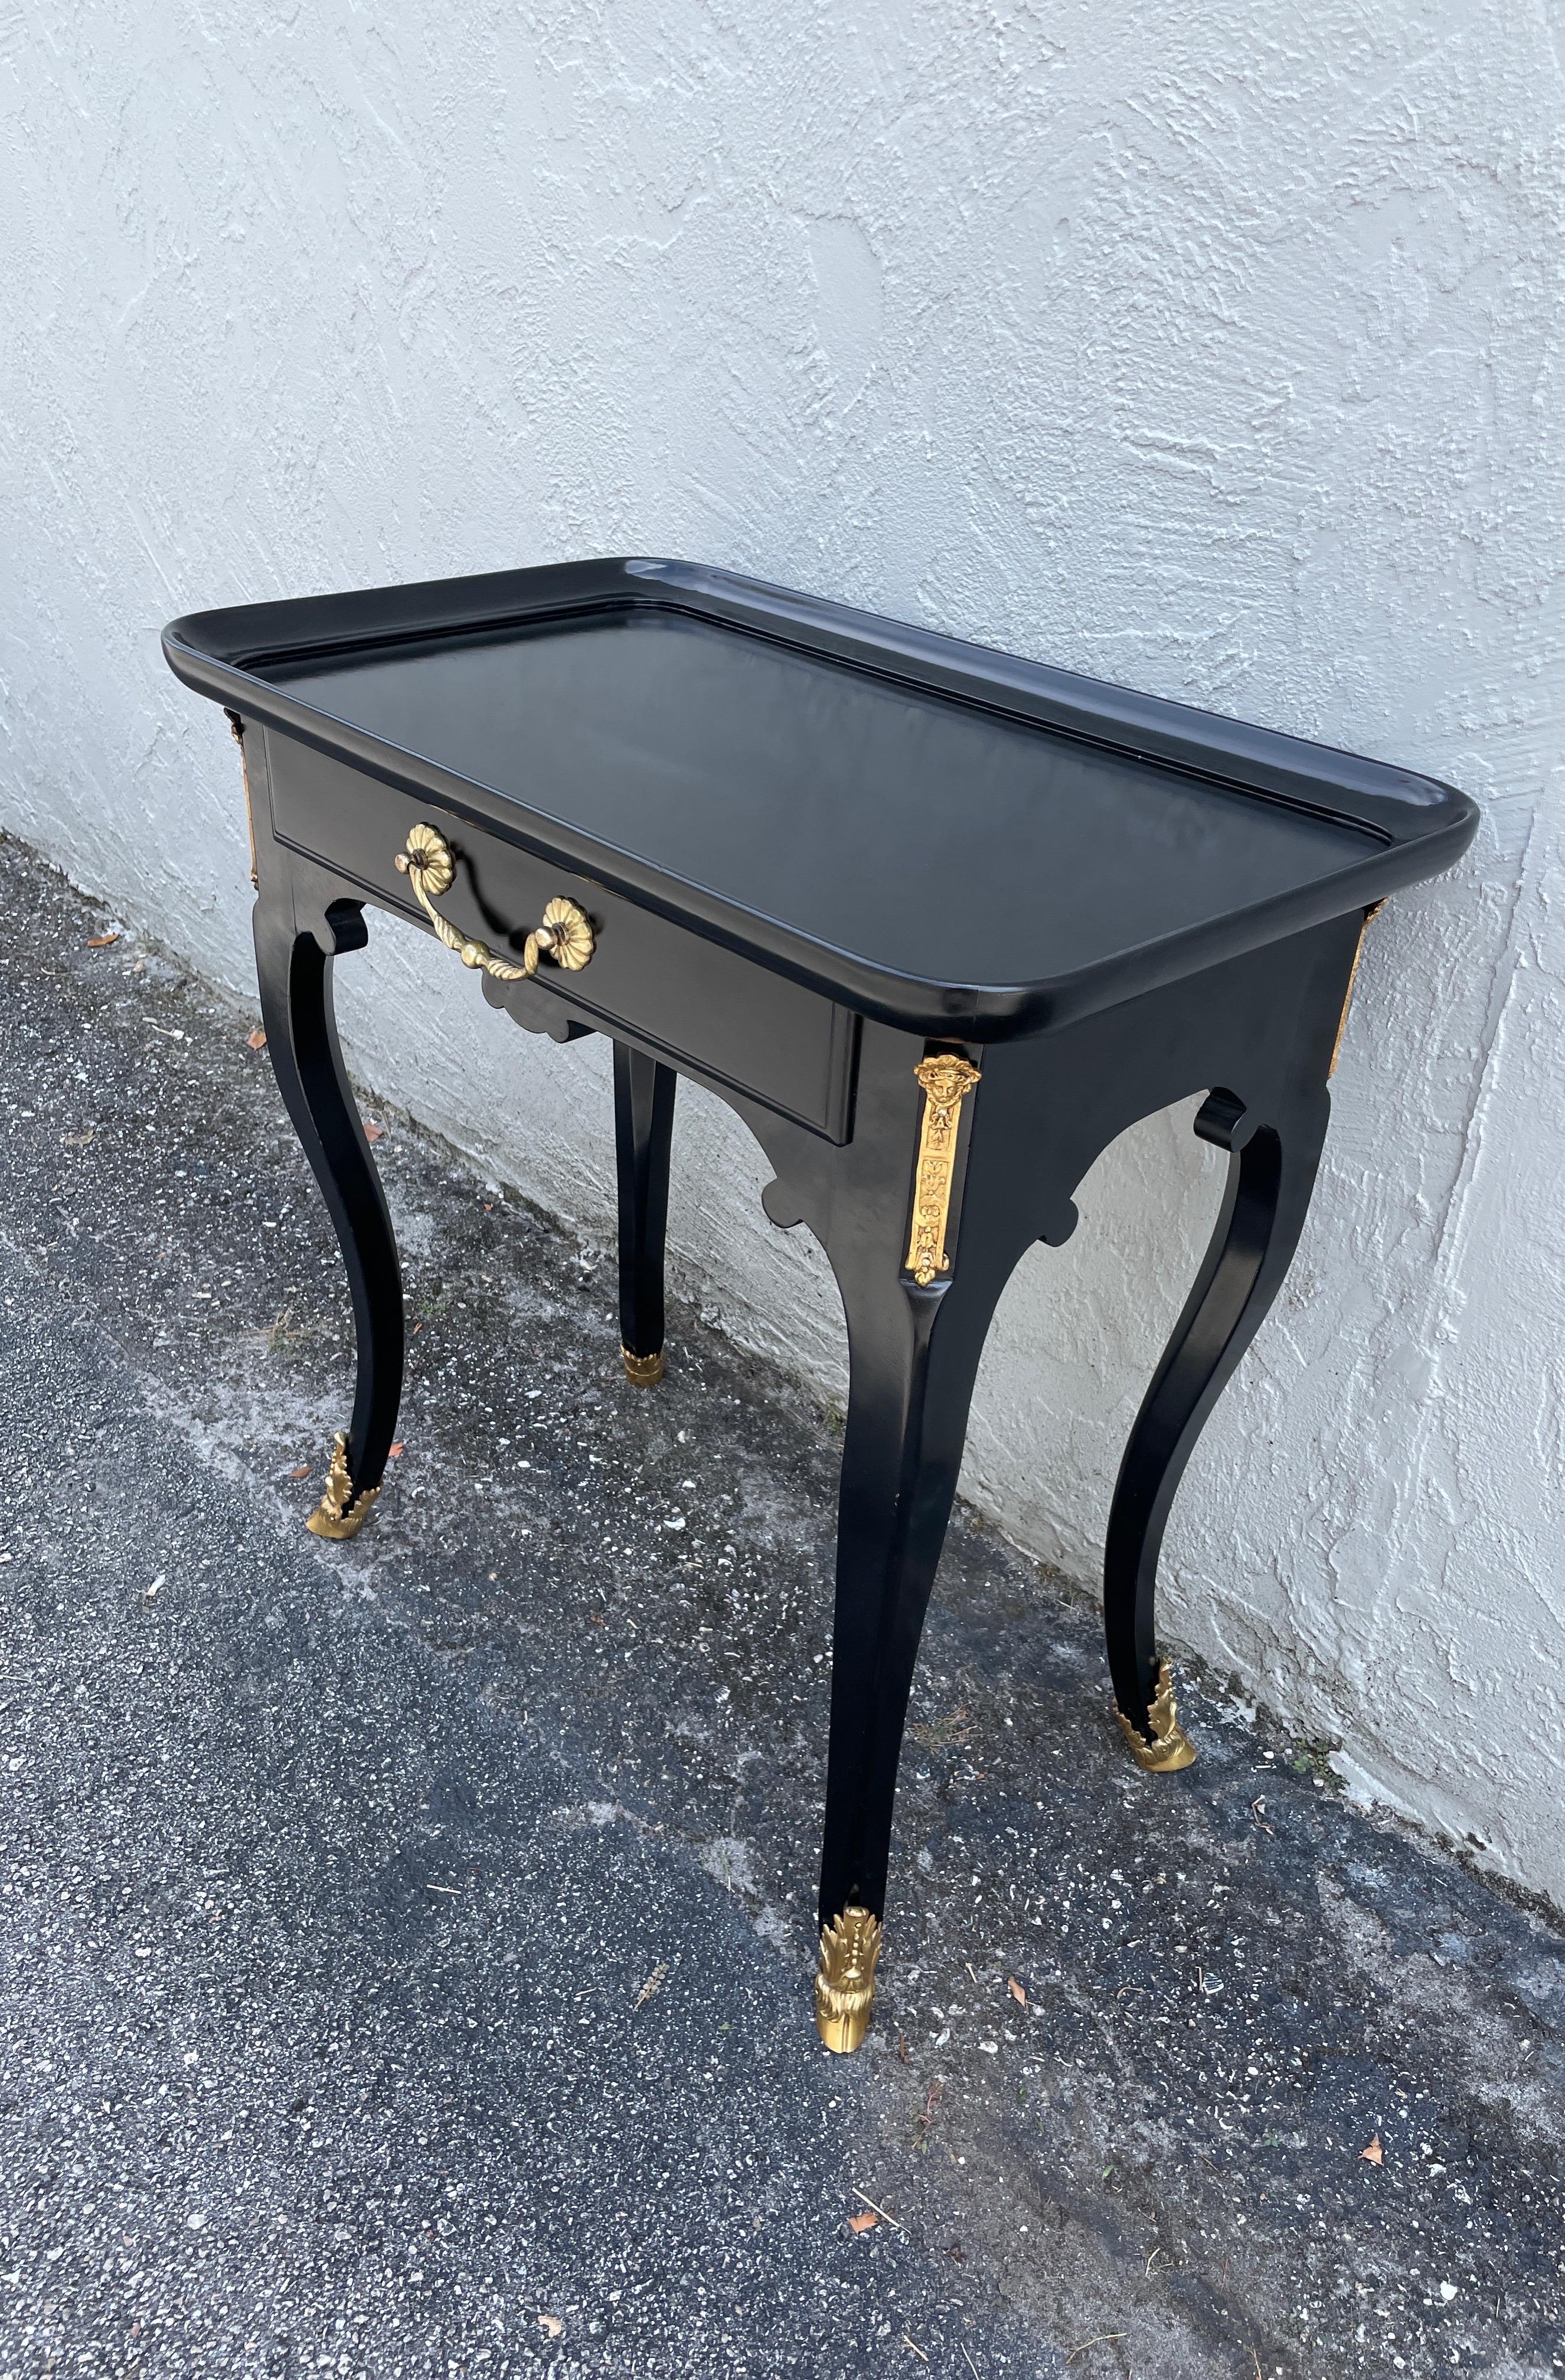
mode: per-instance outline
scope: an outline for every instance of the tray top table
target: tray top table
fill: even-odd
[[[350,1282],[358,1340],[358,1392],[310,1527],[328,1538],[354,1535],[379,1493],[400,1401],[404,1342],[400,1272],[384,1196],[346,1079],[332,1015],[332,960],[365,944],[368,905],[434,931],[517,1023],[564,1042],[595,1029],[613,1038],[623,1354],[630,1379],[652,1386],[663,1373],[663,1245],[674,1088],[681,1073],[710,1087],[745,1119],[775,1171],[762,1203],[777,1225],[807,1224],[831,1261],[848,1321],[851,1380],[842,1476],[816,2018],[830,2047],[855,2048],[867,2026],[881,1936],[897,1764],[921,1627],[956,1485],[973,1381],[994,1305],[1024,1249],[1074,1228],[1074,1190],[1102,1149],[1137,1118],[1200,1091],[1195,1131],[1230,1153],[1228,1185],[1211,1246],[1131,1432],[1107,1527],[1104,1618],[1119,1725],[1142,1767],[1171,1772],[1194,1759],[1154,1633],[1155,1571],[1170,1505],[1199,1430],[1276,1294],[1303,1227],[1327,1124],[1331,1074],[1365,920],[1389,894],[1450,866],[1473,837],[1477,811],[1462,795],[1425,778],[722,573],[672,561],[595,562],[212,612],[173,623],[163,641],[172,669],[226,710],[244,757],[262,1014],[283,1097],[333,1212]]]

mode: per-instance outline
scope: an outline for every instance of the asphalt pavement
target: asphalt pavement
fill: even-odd
[[[370,1525],[342,1547],[302,1531],[349,1386],[346,1303],[331,1232],[243,1010],[3,842],[0,867],[0,2380],[42,2374],[915,2375],[1261,2380],[1471,2372],[1529,2380],[1565,2371],[1565,1937],[1558,1916],[1471,1874],[1450,1852],[1345,1807],[1320,1756],[1185,1666],[1182,1701],[1202,1756],[1183,1777],[1141,1777],[1113,1728],[1092,1598],[959,1515],[932,1608],[904,1769],[881,1998],[865,2051],[833,2059],[811,2024],[813,1873],[825,1750],[835,1435],[831,1416],[677,1307],[663,1386],[633,1390],[619,1372],[612,1267],[406,1121],[370,1104],[416,1322],[401,1451]]]

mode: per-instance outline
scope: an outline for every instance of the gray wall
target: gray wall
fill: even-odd
[[[172,613],[221,602],[615,551],[693,554],[1451,777],[1486,804],[1482,838],[1458,875],[1397,901],[1371,932],[1316,1215],[1289,1286],[1195,1463],[1170,1539],[1168,1626],[1309,1732],[1340,1737],[1349,1785],[1471,1839],[1498,1867],[1564,1898],[1560,1377],[1565,1322],[1559,601],[1565,86],[1555,18],[1534,0],[1323,0],[1311,10],[1158,0],[1129,9],[970,0],[538,5],[79,7],[23,4],[0,69],[7,149],[0,334],[6,542],[0,819],[230,985],[249,982],[244,844],[235,759],[221,721],[162,671],[155,631]],[[1129,1135],[1087,1183],[1073,1246],[1033,1256],[1008,1294],[980,1388],[966,1490],[1023,1542],[1089,1578],[1119,1446],[1216,1204],[1216,1169],[1180,1112]],[[501,1024],[443,953],[390,927],[342,977],[347,1038],[363,1075],[590,1235],[610,1228],[605,1051],[539,1047]],[[827,1389],[842,1380],[842,1332],[821,1262],[758,1218],[759,1160],[724,1113],[695,1095],[685,1100],[673,1220],[679,1278],[753,1347]]]

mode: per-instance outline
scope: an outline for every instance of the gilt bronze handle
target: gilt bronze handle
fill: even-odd
[[[541,957],[570,972],[586,967],[596,947],[592,921],[575,901],[558,895],[548,902],[540,926],[527,936],[520,965],[500,958],[480,940],[465,936],[435,909],[435,900],[448,892],[455,877],[455,855],[446,839],[431,825],[420,821],[410,829],[405,850],[395,856],[396,869],[406,875],[418,900],[442,942],[457,954],[467,967],[480,970],[503,982],[534,978]]]

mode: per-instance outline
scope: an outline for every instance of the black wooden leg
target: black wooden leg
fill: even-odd
[[[820,2036],[832,2050],[856,2049],[867,2028],[883,1916],[898,1763],[921,1631],[957,1483],[974,1380],[995,1302],[1027,1233],[1000,1228],[991,1210],[995,1185],[1009,1179],[1006,1167],[980,1161],[978,1123],[964,1155],[965,1123],[983,1105],[977,1069],[953,1053],[934,1053],[909,1066],[905,1045],[891,1044],[885,1055],[860,1066],[856,1196],[843,1202],[827,1241],[848,1322],[850,1388],[840,1493],[830,1747],[819,1909],[822,1935],[815,2008]]]
[[[664,1256],[671,1139],[677,1077],[673,1070],[616,1041],[613,1055],[615,1126],[618,1184],[618,1234],[622,1354],[627,1378],[636,1384],[651,1385],[661,1379],[664,1368]]]
[[[255,929],[261,999],[268,1048],[284,1101],[331,1211],[348,1278],[357,1338],[357,1382],[351,1426],[336,1439],[324,1496],[307,1525],[318,1536],[340,1540],[357,1534],[379,1491],[394,1431],[403,1377],[404,1319],[399,1264],[386,1201],[344,1070],[332,1004],[332,959],[312,934],[297,931],[290,907],[261,902],[256,909]],[[367,939],[358,905],[341,904],[325,913],[338,953],[362,946]]]
[[[1293,1109],[1279,1123],[1254,1126],[1237,1099],[1219,1091],[1207,1099],[1195,1121],[1198,1134],[1230,1151],[1230,1170],[1222,1208],[1203,1266],[1135,1420],[1119,1473],[1108,1525],[1105,1564],[1105,1616],[1109,1658],[1118,1713],[1133,1755],[1144,1768],[1167,1771],[1189,1766],[1195,1751],[1179,1724],[1168,1667],[1158,1658],[1154,1592],[1161,1541],[1174,1495],[1202,1427],[1275,1298],[1292,1259],[1305,1218],[1328,1120],[1328,1099]]]
[[[1009,1210],[1004,1194],[1013,1180],[1002,1099],[987,1123],[979,1069],[966,1057],[871,1026],[861,1042],[853,1141],[839,1151],[758,1115],[754,1127],[780,1171],[765,1196],[767,1212],[781,1225],[806,1220],[827,1251],[843,1299],[849,1343],[850,1388],[840,1488],[830,1742],[819,1902],[820,1938],[814,2006],[820,2037],[832,2051],[856,2050],[867,2029],[880,1944],[898,1762],[920,1635],[957,1482],[971,1395],[989,1321],[1009,1272],[1036,1229]]]
[[[819,1895],[823,1951],[816,1995],[818,2024],[829,2047],[855,2049],[867,2029],[885,1899],[895,1789],[905,1718],[924,1619],[947,1527],[958,1477],[972,1389],[990,1308],[960,1299],[956,1291],[902,1286],[892,1278],[880,1299],[858,1298],[849,1313],[851,1375],[840,1498],[830,1752]]]

